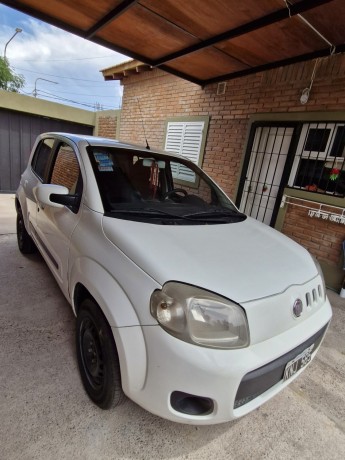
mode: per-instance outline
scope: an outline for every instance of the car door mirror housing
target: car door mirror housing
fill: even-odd
[[[56,200],[51,196],[54,195],[60,197],[65,197],[68,195],[69,191],[67,187],[59,185],[51,184],[40,184],[34,189],[34,193],[36,200],[40,203],[54,207],[63,208],[64,204],[56,202]]]
[[[72,210],[75,214],[78,211],[80,202],[80,197],[79,195],[75,195],[67,194],[67,195],[52,193],[50,196],[50,201],[52,202],[52,206],[56,206],[56,207],[61,205],[61,207],[66,206]]]
[[[41,184],[35,188],[34,192],[36,200],[40,203],[46,205],[57,208],[62,208],[66,206],[72,210],[73,212],[77,212],[79,207],[80,201],[80,195],[75,195],[69,194],[68,188],[64,186],[52,184]]]

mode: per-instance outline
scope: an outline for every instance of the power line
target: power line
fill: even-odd
[[[27,60],[19,58],[14,58],[10,59],[13,61],[30,62],[71,62],[75,61],[92,60],[97,59],[114,58],[114,55],[109,55],[105,56],[93,57],[84,58],[80,58],[62,59],[39,59]]]
[[[38,90],[38,94],[44,95],[42,96],[44,97],[48,97],[54,99],[72,103],[88,107],[93,108],[95,107],[95,103],[89,102],[90,103],[85,103],[79,102],[69,99],[65,98],[55,95],[52,93],[41,90]],[[102,106],[107,108],[114,109],[114,107],[112,106],[107,106],[102,104]]]
[[[70,77],[56,75],[33,71],[30,70],[17,67],[12,67],[16,70],[18,70],[36,74],[54,77],[57,78],[67,79],[79,81],[83,81],[99,83],[103,81],[101,80],[94,80],[82,79]],[[105,81],[104,81],[104,83],[109,83]]]
[[[60,91],[59,89],[59,94],[71,94],[79,96],[89,96],[104,98],[121,98],[121,96],[119,95],[115,95],[107,96],[103,95],[93,94],[87,93],[89,94],[84,93],[80,93],[72,92]]]
[[[51,99],[68,102],[72,103],[76,105],[84,106],[85,107],[94,108],[94,105],[90,104],[87,104],[75,101],[62,98],[61,98],[57,96],[43,94],[43,92],[39,90],[36,93],[46,99]],[[33,96],[31,95],[33,94],[22,91],[25,94],[29,96]]]
[[[60,101],[72,103],[76,105],[80,105],[81,106],[90,108],[95,109],[95,103],[84,103],[64,98],[54,95],[45,92],[41,90],[38,90],[37,93],[41,95],[44,98],[48,99],[52,99]],[[29,95],[27,96],[32,96],[32,94],[25,91],[20,91],[24,94]],[[108,108],[110,109],[114,109],[114,107],[110,106],[104,106],[102,103],[102,107]]]
[[[94,103],[90,102],[79,102],[69,99],[62,97],[52,93],[41,90],[40,90],[37,92],[45,97],[50,97],[56,99],[57,99],[68,102],[86,106],[90,107],[94,107]]]

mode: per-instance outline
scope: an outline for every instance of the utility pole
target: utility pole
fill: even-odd
[[[16,27],[15,32],[13,35],[8,41],[5,45],[4,50],[4,58],[6,61],[6,50],[8,45],[14,38],[17,34],[22,32],[22,29],[21,28],[17,28]]]

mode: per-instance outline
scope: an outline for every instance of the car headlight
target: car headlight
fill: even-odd
[[[315,256],[311,255],[311,256],[313,259],[319,275],[320,275],[322,281],[322,285],[324,300],[326,300],[326,287],[323,272],[321,266],[319,262]]]
[[[240,306],[229,300],[202,289],[176,282],[167,282],[162,289],[153,292],[150,303],[151,313],[165,330],[174,336],[184,341],[207,347],[227,349],[242,348],[249,345],[249,328],[245,312]]]

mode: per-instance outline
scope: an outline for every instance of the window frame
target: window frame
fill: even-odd
[[[164,151],[182,156],[182,157],[191,161],[195,164],[201,168],[203,163],[208,131],[210,116],[195,116],[193,117],[170,117],[166,119],[165,124],[165,128],[163,146]],[[182,138],[183,139],[186,129],[187,125],[195,124],[199,124],[201,123],[203,124],[202,128],[202,132],[200,141],[200,145],[198,148],[197,161],[196,161],[188,155],[183,152],[184,145],[182,144],[178,150],[168,150],[167,146],[169,130],[169,126],[174,125],[179,126],[183,125],[183,129]],[[186,186],[193,187],[198,187],[198,183],[185,180],[173,177],[175,183]]]
[[[322,169],[327,168],[337,168],[344,173],[345,169],[345,147],[343,151],[343,156],[333,156],[331,155],[338,129],[341,128],[345,129],[345,121],[320,121],[318,122],[302,122],[302,126],[291,170],[289,177],[288,186],[295,189],[304,189],[304,186],[295,185],[301,165],[302,160],[317,162],[322,163]],[[329,129],[330,131],[325,147],[322,151],[310,150],[306,150],[305,146],[308,141],[308,133],[313,129],[317,129],[324,130]],[[328,194],[338,196],[335,191],[328,190],[320,191],[317,190],[313,193],[324,194]],[[315,177],[315,183],[317,178],[318,185],[322,180],[322,176],[319,178]]]
[[[52,177],[61,146],[65,145],[69,147],[73,153],[76,160],[78,164],[79,171],[79,175],[77,181],[76,189],[74,194],[68,194],[74,196],[81,196],[83,189],[83,182],[81,165],[76,151],[71,144],[64,140],[57,139],[54,146],[54,152],[52,157],[48,176],[46,182],[47,183],[51,184]],[[62,184],[55,184],[58,185],[64,185]]]
[[[31,161],[31,169],[32,171],[35,175],[42,183],[46,183],[50,174],[51,166],[54,156],[56,143],[56,139],[52,137],[47,137],[40,140],[36,148]],[[42,145],[48,140],[52,140],[52,144],[44,170],[43,177],[41,177],[35,168],[36,168],[38,158],[41,152]]]

